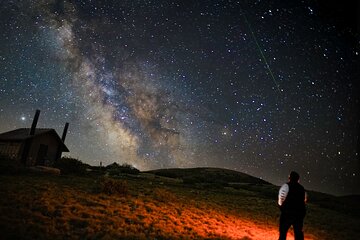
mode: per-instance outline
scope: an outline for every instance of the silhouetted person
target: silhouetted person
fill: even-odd
[[[279,191],[278,202],[281,211],[279,231],[280,235],[279,240],[285,240],[288,231],[292,224],[294,230],[295,240],[304,240],[303,227],[303,222],[306,212],[306,206],[305,208],[306,200],[306,194],[305,190],[303,186],[299,184],[300,175],[292,170],[289,177],[289,182],[284,184]]]

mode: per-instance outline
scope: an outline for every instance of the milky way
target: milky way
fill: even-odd
[[[0,9],[1,32],[0,61],[0,132],[30,125],[36,108],[42,110],[38,127],[54,127],[60,134],[65,122],[71,122],[66,143],[70,150],[70,155],[90,164],[129,163],[143,170],[157,168],[210,166],[234,169],[262,178],[276,184],[282,184],[290,170],[298,170],[306,188],[339,194],[359,193],[359,158],[358,154],[359,122],[358,72],[359,39],[356,24],[351,17],[350,7],[342,8],[331,2],[327,5],[314,1],[249,1],[240,3],[235,1],[86,1],[28,1],[2,2]]]

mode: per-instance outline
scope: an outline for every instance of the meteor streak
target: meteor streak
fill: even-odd
[[[265,64],[266,67],[270,75],[270,76],[276,87],[280,94],[281,92],[281,90],[278,83],[275,78],[273,73],[263,52],[263,51],[260,46],[249,22],[245,14],[241,11],[245,21],[251,33],[253,39],[256,44],[258,50],[262,59],[264,60]]]

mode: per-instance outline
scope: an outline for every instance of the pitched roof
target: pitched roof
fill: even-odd
[[[30,135],[30,128],[21,128],[6,132],[0,134],[0,141],[25,141],[23,140],[29,139],[48,133],[53,134],[62,145],[62,151],[65,152],[69,152],[69,149],[68,149],[54,129],[44,128],[36,128],[35,131],[34,135]]]
[[[6,132],[0,134],[0,140],[15,140],[13,141],[19,140],[23,140],[28,139],[45,133],[52,132],[50,131],[55,129],[51,129],[39,128],[35,129],[35,131],[34,135],[29,135],[30,131],[30,128],[21,128]]]

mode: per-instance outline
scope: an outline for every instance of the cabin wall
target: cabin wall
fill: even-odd
[[[21,157],[22,147],[22,143],[20,142],[1,142],[0,140],[0,156],[15,160],[20,161]]]
[[[53,165],[55,161],[56,161],[58,156],[57,152],[60,144],[53,134],[42,134],[44,135],[37,136],[32,139],[30,148],[26,163],[26,165],[30,166],[39,165],[49,166]]]

